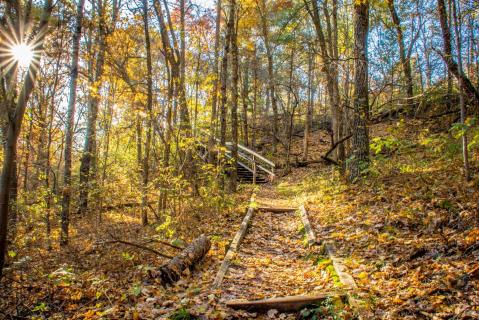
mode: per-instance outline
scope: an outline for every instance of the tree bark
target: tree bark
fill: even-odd
[[[403,72],[405,77],[406,83],[407,105],[413,108],[414,104],[413,98],[414,96],[414,91],[412,74],[410,58],[406,50],[404,42],[404,35],[402,30],[400,18],[399,17],[393,0],[388,0],[387,2],[388,6],[394,26],[396,30],[397,41],[399,49],[400,60],[403,68]]]
[[[85,214],[88,209],[90,192],[93,188],[92,184],[94,183],[96,172],[96,151],[97,122],[100,100],[101,79],[103,75],[106,49],[106,37],[105,4],[103,0],[99,0],[98,7],[99,22],[98,27],[97,55],[93,81],[91,84],[92,88],[89,93],[88,112],[87,126],[83,151],[80,162],[80,187],[79,208],[78,213]]]
[[[66,245],[68,240],[70,213],[71,193],[72,184],[71,181],[72,154],[74,127],[74,123],[76,104],[79,60],[80,42],[82,30],[83,12],[85,0],[78,0],[75,26],[72,38],[72,51],[70,71],[69,98],[65,131],[64,168],[64,185],[62,193],[61,229],[60,242],[61,245]]]
[[[27,103],[33,90],[39,67],[39,60],[32,61],[32,65],[26,74],[21,91],[19,96],[6,133],[5,153],[3,157],[3,162],[2,173],[0,179],[0,277],[2,276],[3,268],[5,264],[5,257],[7,249],[7,241],[9,209],[10,191],[12,176],[17,173],[13,172],[16,159],[16,150],[18,138],[20,133]],[[43,9],[39,25],[38,27],[39,31],[34,42],[36,44],[35,49],[40,60],[43,53],[43,45],[45,37],[47,33],[48,25],[53,7],[51,0],[44,0]],[[16,19],[23,19],[19,15]]]
[[[221,8],[222,2],[221,0],[217,0],[216,9],[216,21],[215,32],[214,55],[213,80],[213,86],[211,95],[212,107],[210,122],[210,130],[208,144],[208,162],[213,165],[214,162],[214,150],[215,140],[217,133],[217,111],[218,95],[219,73],[219,49],[220,43],[221,21]]]
[[[462,52],[462,41],[461,37],[462,31],[462,26],[459,21],[458,14],[460,3],[453,0],[454,1],[452,5],[453,6],[454,28],[456,36],[456,49],[458,57],[458,69],[460,73],[463,73]],[[462,144],[463,166],[465,179],[468,181],[471,179],[469,161],[468,144],[468,140],[467,131],[462,134]],[[461,77],[459,80],[460,97],[460,121],[463,126],[465,124],[466,116],[466,108],[464,96],[464,84]]]
[[[230,182],[229,186],[230,192],[236,192],[237,186],[237,173],[238,151],[238,109],[239,87],[239,53],[237,40],[238,24],[236,13],[236,0],[230,0],[230,6],[231,6],[229,19],[234,22],[230,24],[233,26],[231,42],[232,48],[232,93],[231,110],[232,154],[232,161],[230,169]]]
[[[249,134],[248,117],[248,113],[249,91],[249,58],[247,58],[244,66],[242,96],[243,107],[242,111],[243,129],[243,142],[248,148],[250,145]]]
[[[354,45],[355,75],[354,112],[352,146],[352,157],[349,162],[349,180],[354,181],[369,165],[369,139],[368,118],[369,110],[368,87],[368,62],[367,58],[368,48],[369,8],[369,0],[355,1],[354,8]]]
[[[178,255],[157,269],[158,270],[151,271],[151,276],[155,278],[159,278],[161,284],[165,287],[173,284],[179,280],[183,272],[187,269],[193,269],[197,263],[199,263],[208,252],[211,246],[209,238],[204,235],[202,235],[196,239],[189,245]]]
[[[260,15],[262,32],[268,63],[267,67],[268,69],[268,84],[272,110],[273,112],[272,137],[272,152],[275,153],[277,152],[278,133],[278,108],[277,104],[275,79],[274,68],[273,54],[270,42],[269,29],[266,4],[266,0],[259,0],[258,8]]]
[[[451,36],[445,2],[444,0],[437,0],[438,6],[438,10],[441,28],[442,31],[444,51],[442,55],[441,55],[447,66],[449,71],[460,81],[462,82],[464,91],[468,98],[475,102],[475,104],[479,104],[479,91],[472,83],[469,78],[465,75],[463,71],[459,70],[458,64],[454,59],[452,53]]]
[[[149,29],[148,12],[148,0],[143,0],[143,13],[144,29],[147,71],[147,99],[146,108],[147,118],[146,137],[144,149],[144,157],[142,161],[142,225],[148,225],[147,207],[148,201],[148,194],[149,172],[150,151],[152,134],[153,114],[153,90],[151,45]]]

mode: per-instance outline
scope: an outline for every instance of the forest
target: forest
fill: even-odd
[[[479,3],[475,0],[0,0],[0,161],[0,319],[435,319],[479,319]]]

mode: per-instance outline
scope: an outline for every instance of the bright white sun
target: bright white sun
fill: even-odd
[[[25,68],[29,66],[33,59],[34,55],[34,53],[32,47],[27,44],[23,43],[19,43],[12,46],[10,50],[12,55],[14,59],[18,62],[19,66]]]

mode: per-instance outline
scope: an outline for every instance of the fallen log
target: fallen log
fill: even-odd
[[[183,273],[187,269],[193,269],[198,262],[201,261],[208,252],[211,246],[211,243],[208,237],[201,235],[190,244],[179,254],[157,269],[149,272],[151,277],[159,279],[162,286],[166,287],[173,284],[178,281]]]
[[[294,208],[284,208],[262,207],[258,207],[257,210],[261,212],[281,213],[292,212],[296,211],[296,209]]]
[[[264,312],[272,309],[276,309],[280,312],[290,312],[299,311],[309,305],[319,303],[330,297],[337,297],[342,298],[346,296],[344,292],[329,292],[308,296],[293,296],[281,297],[258,300],[245,300],[241,299],[237,300],[231,300],[226,303],[226,306],[235,309]]]
[[[129,208],[133,208],[142,206],[142,203],[134,202],[127,202],[129,203],[124,203],[113,205],[108,205],[104,206],[101,208],[102,212],[117,210],[120,210]],[[153,202],[148,202],[148,206],[155,204],[155,202],[151,201]]]

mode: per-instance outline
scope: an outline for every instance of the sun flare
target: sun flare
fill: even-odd
[[[33,59],[34,55],[34,53],[32,47],[25,43],[18,43],[20,44],[16,44],[11,47],[11,53],[13,57],[18,63],[20,67],[28,67],[31,63]]]

